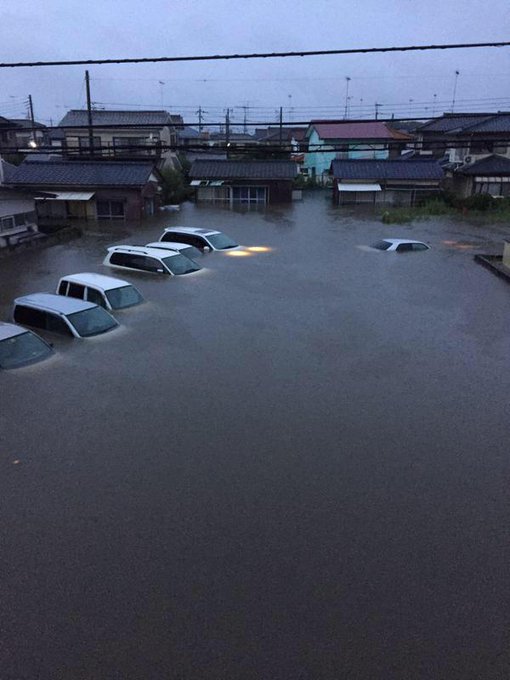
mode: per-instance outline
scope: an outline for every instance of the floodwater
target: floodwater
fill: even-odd
[[[0,374],[0,594],[0,676],[2,680],[344,680],[457,680],[510,678],[509,614],[510,350],[510,286],[473,262],[474,252],[497,252],[508,229],[441,221],[420,222],[412,226],[384,225],[372,216],[333,208],[321,193],[291,207],[239,212],[186,205],[180,213],[162,213],[137,231],[125,225],[92,226],[81,240],[0,260],[0,318],[6,319],[14,296],[55,289],[59,276],[80,271],[103,272],[133,281],[148,300],[146,304],[117,314],[122,328],[90,341],[53,338],[57,355],[48,362]],[[270,248],[241,258],[215,253],[202,257],[203,272],[171,279],[107,269],[101,264],[107,244],[149,242],[168,224],[217,226],[246,246]],[[369,252],[359,246],[390,236],[429,241],[430,252],[404,254]]]

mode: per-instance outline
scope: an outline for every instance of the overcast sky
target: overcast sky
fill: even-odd
[[[267,51],[284,51],[458,42],[508,41],[510,21],[510,2],[506,0],[271,0],[91,0],[2,0],[0,4],[0,61],[187,55]],[[164,108],[183,115],[186,121],[196,122],[195,110],[202,105],[210,122],[218,121],[227,107],[235,107],[233,120],[241,122],[246,105],[249,122],[274,121],[278,107],[283,106],[285,119],[300,120],[344,116],[347,78],[349,76],[349,115],[373,115],[375,101],[382,104],[381,115],[436,114],[451,108],[455,70],[459,70],[455,110],[510,110],[510,47],[436,52],[298,58],[207,63],[91,66],[92,99],[99,108]],[[68,109],[85,107],[84,67],[36,68],[0,69],[0,116],[25,117],[24,101],[30,92],[33,96],[36,120],[57,123]]]

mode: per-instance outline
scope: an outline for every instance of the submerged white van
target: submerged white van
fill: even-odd
[[[56,292],[60,295],[88,301],[98,305],[110,311],[124,309],[144,302],[144,298],[135,286],[124,280],[98,274],[85,272],[61,277]]]

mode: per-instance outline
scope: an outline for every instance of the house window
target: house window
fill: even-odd
[[[96,203],[96,207],[97,215],[98,219],[124,218],[124,201],[99,201],[99,199]]]
[[[233,187],[233,202],[246,203],[252,204],[255,203],[266,203],[266,187],[248,186],[241,186],[239,187]]]
[[[0,231],[7,231],[15,228],[15,220],[13,216],[8,216],[10,217],[4,217],[0,219]]]
[[[115,151],[115,155],[134,155],[141,154],[143,155],[148,153],[151,148],[146,145],[150,142],[144,137],[113,137],[113,146]]]
[[[508,146],[507,143],[495,143],[493,147],[493,152],[496,154],[502,155],[506,155],[508,150]]]

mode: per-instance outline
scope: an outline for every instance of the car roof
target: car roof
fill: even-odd
[[[212,229],[185,227],[176,226],[174,227],[169,227],[165,228],[164,232],[179,232],[193,234],[201,236],[205,236],[222,233],[220,231]]]
[[[397,244],[416,243],[426,245],[426,244],[420,241],[407,239],[406,239],[384,238],[383,241],[393,244]]]
[[[13,324],[4,322],[0,322],[0,341],[28,332],[26,328]]]
[[[84,272],[65,276],[60,280],[64,280],[94,286],[104,291],[110,290],[133,285],[128,282],[123,280],[95,273]]]
[[[162,253],[161,251],[162,249],[151,248],[143,246],[125,245],[120,246],[114,246],[107,249],[109,253],[116,252],[132,252],[140,254],[143,254],[159,259],[178,255],[179,253],[175,252],[171,252]]]
[[[95,303],[87,302],[74,298],[54,294],[44,293],[36,293],[16,298],[14,304],[25,304],[49,311],[58,312],[66,315],[85,310],[97,307]]]
[[[162,250],[171,250],[173,249],[178,250],[193,247],[188,244],[178,242],[170,241],[158,241],[156,242],[152,242],[145,245],[149,248],[154,248]]]

